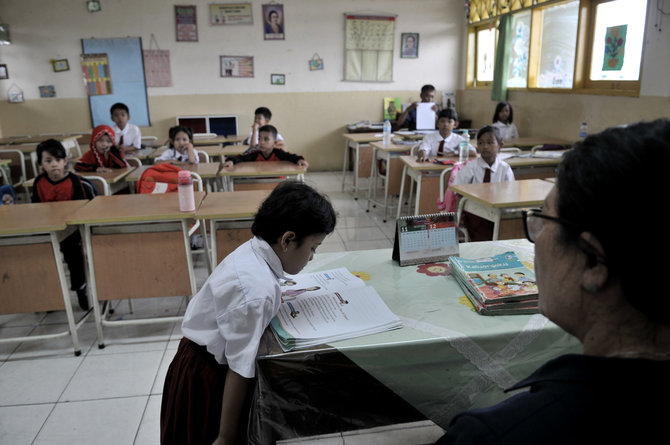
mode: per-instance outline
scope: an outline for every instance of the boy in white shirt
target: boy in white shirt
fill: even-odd
[[[477,150],[481,155],[464,165],[457,173],[452,183],[456,185],[465,184],[506,182],[515,180],[513,172],[510,165],[496,157],[503,143],[499,129],[491,125],[487,125],[479,130],[477,134]],[[493,223],[476,215],[466,212],[462,212],[460,225],[467,229],[470,241],[485,241],[492,240],[493,232]]]
[[[247,154],[252,151],[258,149],[259,141],[259,129],[265,125],[269,125],[272,117],[271,111],[266,107],[259,107],[255,110],[254,117],[254,121],[252,125],[252,129],[247,139],[244,140],[243,144],[251,146],[242,154]],[[285,151],[285,143],[281,134],[277,133],[277,137],[275,139],[275,143],[274,147]]]
[[[129,109],[124,103],[116,103],[110,108],[111,119],[114,123],[113,128],[115,135],[114,145],[118,146],[119,150],[124,153],[131,153],[141,148],[141,132],[138,126],[129,123]]]
[[[423,139],[417,151],[417,162],[427,161],[429,157],[458,155],[460,142],[465,139],[452,131],[458,126],[458,116],[456,111],[452,108],[448,108],[441,111],[438,115],[437,128],[437,132],[427,134]],[[469,144],[469,154],[476,155],[476,148]]]

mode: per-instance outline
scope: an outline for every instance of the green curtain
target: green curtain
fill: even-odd
[[[507,101],[507,81],[509,64],[510,42],[512,35],[511,31],[512,21],[511,13],[500,16],[500,22],[498,30],[498,42],[494,67],[494,74],[491,99],[495,101]]]

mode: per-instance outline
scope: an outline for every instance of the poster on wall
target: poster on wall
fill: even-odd
[[[112,85],[108,58],[107,54],[98,53],[94,54],[81,54],[81,62],[87,94],[92,96],[112,94]]]
[[[253,24],[253,18],[251,10],[251,3],[215,3],[209,5],[210,15],[210,25],[249,25]]]
[[[284,14],[283,5],[281,4],[273,3],[271,4],[266,4],[262,5],[262,9],[264,30],[264,40],[285,40]]]
[[[220,56],[220,61],[221,77],[254,77],[253,56]]]
[[[603,71],[620,71],[622,68],[624,60],[627,29],[627,25],[618,25],[620,26],[607,27],[605,35],[605,39],[604,56],[602,68]]]
[[[419,37],[419,33],[401,33],[401,58],[418,58]]]
[[[377,16],[353,14],[345,14],[345,54],[344,81],[389,82],[393,80],[393,60],[395,16]]]
[[[198,42],[196,7],[195,5],[175,5],[175,14],[176,36],[176,41],[194,42]]]
[[[144,50],[143,53],[144,69],[146,86],[151,87],[168,87],[172,86],[170,63],[170,54],[169,50]]]

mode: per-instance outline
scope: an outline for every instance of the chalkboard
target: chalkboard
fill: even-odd
[[[103,124],[109,125],[113,124],[110,117],[110,107],[117,102],[121,102],[127,105],[130,111],[130,122],[139,126],[151,126],[150,122],[147,93],[144,72],[142,45],[141,38],[132,38],[93,39],[82,39],[82,53],[87,54],[107,54],[112,84],[112,94],[89,96],[91,119],[93,127]]]

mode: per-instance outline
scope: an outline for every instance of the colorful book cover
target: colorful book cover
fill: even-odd
[[[475,259],[467,259],[456,257],[449,258],[453,271],[460,275],[463,284],[476,293],[477,299],[483,304],[500,301],[519,301],[532,299],[537,297],[537,287],[534,272],[524,265],[514,252],[510,251],[494,256]]]
[[[398,114],[402,113],[402,106],[401,99],[397,97],[385,97],[383,101],[384,105],[383,112],[384,116],[384,120],[388,119],[388,120],[392,121],[396,120]]]

